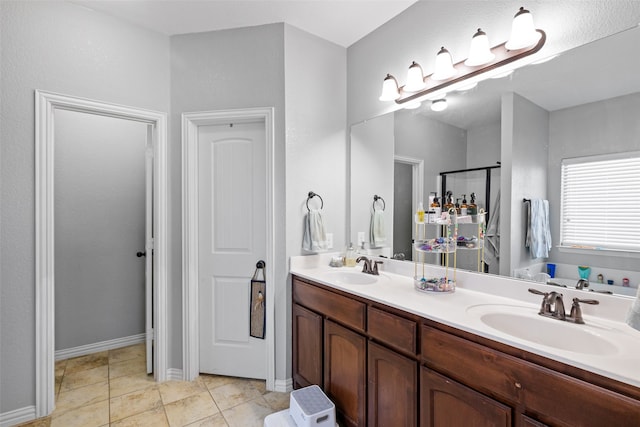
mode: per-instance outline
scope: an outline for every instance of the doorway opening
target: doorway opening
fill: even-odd
[[[396,258],[408,260],[414,260],[416,255],[412,242],[417,239],[415,227],[413,227],[413,216],[417,210],[419,203],[423,202],[424,172],[424,160],[415,158],[400,156],[394,156],[394,205],[393,246],[392,255]]]
[[[54,216],[55,212],[54,179],[55,111],[71,111],[138,122],[147,124],[147,140],[152,141],[153,163],[153,175],[150,183],[153,187],[153,291],[152,311],[155,315],[153,332],[145,332],[147,336],[153,334],[154,342],[153,366],[155,380],[164,381],[167,375],[167,326],[168,204],[167,143],[166,114],[157,112],[78,98],[42,91],[36,91],[36,300],[36,417],[42,417],[51,413],[55,405],[55,370],[54,366],[55,356],[55,249]]]

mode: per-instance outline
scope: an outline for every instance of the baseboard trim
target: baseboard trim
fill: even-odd
[[[172,368],[168,368],[166,374],[166,380],[171,380],[180,381],[184,380],[184,374],[182,369]]]
[[[36,418],[36,409],[34,405],[10,411],[4,413],[0,413],[0,427],[8,427],[37,419]]]
[[[284,380],[280,380],[276,379],[274,385],[274,391],[279,392],[289,392],[293,390],[293,382],[292,378],[289,378]]]
[[[90,354],[133,345],[145,342],[146,333],[142,333],[135,335],[109,340],[95,343],[62,350],[55,350],[55,360],[62,360],[74,357],[82,356]]]

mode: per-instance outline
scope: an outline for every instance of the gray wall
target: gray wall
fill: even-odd
[[[62,110],[55,112],[55,213],[55,348],[61,350],[142,333],[145,329],[145,259],[135,257],[136,252],[145,248],[145,148],[147,136],[147,125],[139,122]]]
[[[500,274],[511,275],[514,268],[522,268],[544,261],[540,259],[534,261],[524,246],[525,228],[525,214],[523,198],[531,199],[536,198],[547,199],[547,175],[549,113],[526,99],[516,94],[511,93],[503,96],[502,105],[502,129],[501,210],[500,237],[501,243]]]
[[[0,320],[0,413],[35,404],[35,186],[34,89],[40,89],[110,102],[168,112],[169,102],[169,46],[167,37],[138,28],[121,21],[67,2],[25,2],[1,1],[0,6],[0,68],[1,118],[1,201],[0,223],[1,277]]]
[[[638,117],[640,110],[640,93],[624,96],[556,111],[550,113],[549,130],[549,169],[548,192],[551,207],[550,218],[554,245],[560,244],[560,211],[561,160],[567,158],[640,150],[640,121]],[[550,262],[576,265],[586,265],[630,271],[640,271],[640,267],[636,257],[607,256],[603,254],[592,255],[558,251],[554,249]]]
[[[467,168],[472,168],[490,166],[495,166],[500,159],[501,145],[501,123],[499,122],[477,126],[467,129]]]
[[[288,25],[284,25],[284,42],[285,56],[284,63],[286,119],[286,194],[276,194],[281,203],[286,195],[286,253],[278,258],[281,263],[276,278],[276,379],[281,380],[291,378],[291,302],[290,283],[286,282],[289,256],[301,255],[302,237],[302,222],[306,207],[302,208],[311,189],[323,197],[325,205],[323,212],[328,232],[334,233],[334,251],[344,248],[346,237],[347,170],[346,157],[347,150],[346,117],[346,49]],[[283,239],[285,227],[285,214],[278,218],[282,227],[276,232],[276,241]]]

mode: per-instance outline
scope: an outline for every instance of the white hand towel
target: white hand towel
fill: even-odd
[[[531,199],[530,229],[528,233],[530,240],[530,250],[532,258],[547,258],[552,247],[549,219],[549,205],[547,200],[539,199]]]
[[[484,251],[484,262],[488,265],[498,264],[500,256],[500,191],[498,191],[489,220],[485,234],[485,239],[486,243]]]
[[[324,221],[320,211],[316,210],[310,210],[305,217],[304,224],[303,245],[303,249],[310,252],[315,252],[322,251],[327,249],[327,242]]]
[[[370,244],[372,248],[378,248],[383,246],[386,241],[385,224],[384,211],[380,210],[374,209],[372,213],[370,224]]]
[[[640,330],[640,288],[639,288],[635,299],[627,314],[626,323],[630,326],[635,329]]]

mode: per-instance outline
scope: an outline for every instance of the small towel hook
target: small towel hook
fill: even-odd
[[[309,200],[315,197],[317,197],[319,198],[321,202],[321,206],[320,209],[323,209],[323,200],[321,196],[312,191],[309,191],[308,196],[306,202],[306,206],[309,212],[310,212],[310,209],[308,204]]]
[[[375,195],[373,197],[373,202],[372,206],[375,212],[375,203],[380,200],[381,201],[382,201],[383,206],[382,210],[384,211],[386,209],[386,205],[385,201],[381,196]]]

